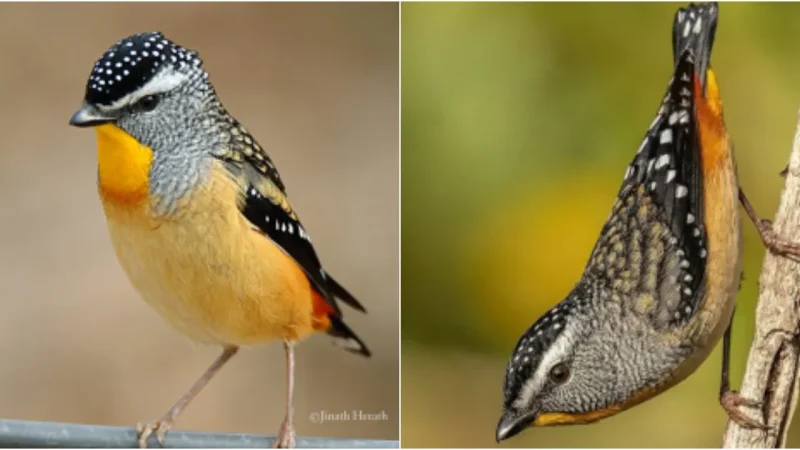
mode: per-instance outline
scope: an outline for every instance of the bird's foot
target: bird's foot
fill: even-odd
[[[296,435],[294,427],[292,421],[288,419],[285,419],[282,424],[279,432],[273,444],[272,448],[294,448],[296,441]]]
[[[744,428],[755,429],[761,429],[765,430],[770,428],[768,426],[757,420],[750,418],[741,410],[740,406],[755,408],[760,408],[764,403],[751,399],[743,398],[737,391],[731,390],[726,390],[720,397],[720,403],[730,418],[732,420]]]
[[[155,431],[158,443],[163,448],[165,444],[165,438],[167,431],[173,428],[173,418],[169,414],[160,419],[146,424],[137,424],[137,437],[139,448],[148,448],[148,440]]]

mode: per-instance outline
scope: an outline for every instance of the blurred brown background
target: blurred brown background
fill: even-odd
[[[295,423],[301,436],[398,439],[398,4],[39,4],[0,4],[0,283],[3,301],[0,322],[0,418],[125,425],[159,418],[217,356],[220,349],[195,345],[173,330],[135,294],[113,255],[95,188],[96,164],[94,132],[70,128],[66,122],[80,104],[92,63],[114,42],[134,32],[160,30],[176,42],[199,51],[224,104],[256,136],[278,165],[289,193],[326,267],[365,304],[370,314],[348,313],[347,320],[372,348],[375,357],[368,361],[332,347],[326,336],[314,336],[298,349]],[[177,428],[275,434],[284,412],[285,372],[283,349],[277,343],[239,353],[196,399],[177,422]],[[389,421],[312,424],[308,415],[322,410],[333,413],[354,410],[372,413],[386,411]]]
[[[533,321],[567,294],[581,274],[630,162],[657,110],[672,72],[671,25],[678,3],[514,3],[409,3],[402,7],[402,298],[403,444],[407,446],[494,447],[495,428],[500,415],[505,367],[515,343]],[[800,101],[800,4],[722,3],[712,59],[725,105],[725,119],[735,144],[741,183],[760,214],[772,218],[783,183],[777,172],[785,167],[794,135]],[[717,401],[721,356],[718,348],[695,374],[674,389],[638,407],[593,425],[531,429],[501,445],[510,447],[719,447],[726,418]],[[751,223],[745,220],[744,282],[738,297],[732,349],[732,383],[738,388],[752,336],[758,276],[764,251]],[[788,446],[800,446],[800,425],[791,429]]]

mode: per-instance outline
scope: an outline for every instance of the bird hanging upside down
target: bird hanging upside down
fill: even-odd
[[[567,297],[535,322],[519,340],[506,369],[503,412],[495,433],[498,441],[512,437],[530,426],[590,423],[618,413],[666,391],[695,372],[724,334],[722,382],[719,399],[732,419],[747,427],[765,426],[739,409],[758,404],[729,390],[728,373],[731,322],[741,274],[742,231],[738,207],[740,193],[731,141],[724,124],[722,103],[716,76],[709,63],[718,17],[718,4],[712,3],[678,9],[672,27],[674,72],[657,114],[631,164],[626,169],[622,186],[582,276]]]

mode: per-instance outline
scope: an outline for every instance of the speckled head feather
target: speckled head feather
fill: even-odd
[[[524,383],[532,377],[534,370],[538,367],[544,353],[564,330],[564,314],[571,305],[558,305],[539,318],[525,333],[518,342],[507,367],[504,390],[506,407],[509,408],[517,398],[517,394]]]
[[[91,104],[108,106],[140,88],[153,78],[163,66],[170,66],[177,71],[197,70],[201,68],[202,62],[197,53],[180,46],[169,40],[160,31],[135,34],[121,40],[108,49],[95,64],[87,83],[85,101]]]
[[[523,335],[518,342],[507,366],[504,389],[505,407],[509,410],[517,400],[525,383],[533,377],[534,373],[539,367],[545,353],[564,332],[568,320],[577,313],[589,306],[588,301],[591,296],[589,287],[581,284],[575,286],[572,293],[538,319]]]

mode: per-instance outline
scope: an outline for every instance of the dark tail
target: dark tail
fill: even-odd
[[[371,357],[371,352],[364,343],[343,321],[339,314],[333,313],[327,315],[330,322],[330,328],[327,330],[328,334],[334,338],[334,342],[348,351],[367,357]],[[339,299],[346,304],[359,311],[366,313],[366,309],[342,286],[329,274],[326,274],[327,287],[330,295]]]
[[[332,314],[328,316],[332,325],[328,330],[328,334],[334,338],[334,342],[346,350],[369,358],[372,354],[365,344],[341,319]]]
[[[714,3],[698,4],[691,3],[686,7],[678,9],[673,22],[673,60],[676,65],[683,54],[686,50],[691,51],[694,59],[694,64],[702,85],[705,89],[706,71],[709,66],[710,57],[718,19],[718,4]]]
[[[327,274],[327,286],[330,293],[341,300],[346,304],[359,311],[366,313],[366,309],[342,286],[329,274]]]

